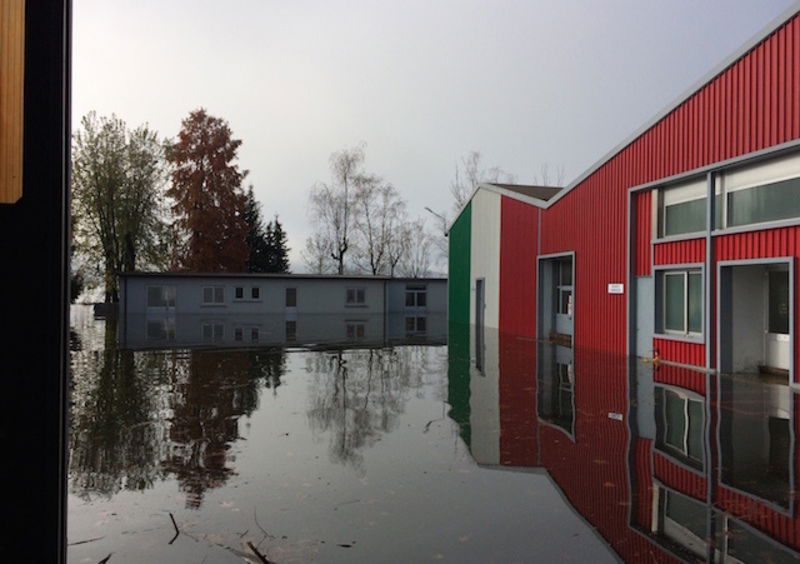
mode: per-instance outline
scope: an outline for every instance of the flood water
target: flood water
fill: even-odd
[[[330,337],[303,341],[300,319],[289,343],[227,325],[204,343],[205,328],[190,331],[202,342],[182,342],[183,320],[149,333],[147,320],[95,320],[89,307],[73,308],[68,530],[69,562],[173,562],[262,562],[256,553],[272,562],[382,562],[725,561],[766,562],[797,561],[800,531],[794,486],[798,461],[795,448],[797,397],[785,382],[753,376],[715,376],[524,340],[491,332],[451,327],[449,336],[438,332],[436,320],[408,325],[409,332],[374,334],[339,320],[327,325]],[[138,341],[124,328],[132,323],[148,329]]]

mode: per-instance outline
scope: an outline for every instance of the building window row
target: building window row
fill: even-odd
[[[250,288],[249,297],[250,300],[260,300],[260,287],[254,286]],[[244,300],[246,292],[244,287],[235,287],[234,296],[235,300]]]
[[[800,155],[790,155],[765,162],[723,171],[715,175],[715,214],[713,228],[717,230],[795,219],[800,219]],[[657,237],[667,237],[705,232],[706,226],[707,179],[704,177],[658,190],[657,205]]]

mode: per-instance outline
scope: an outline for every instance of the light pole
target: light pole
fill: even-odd
[[[443,234],[447,238],[447,219],[443,216],[438,213],[433,211],[432,209],[426,206],[424,209],[436,217],[441,221]]]

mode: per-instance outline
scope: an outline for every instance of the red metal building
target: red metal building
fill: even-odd
[[[681,365],[734,372],[770,371],[788,375],[796,382],[797,335],[794,326],[798,315],[796,259],[800,253],[800,11],[797,5],[679,100],[610,153],[577,180],[548,199],[519,198],[495,185],[479,186],[451,232],[451,287],[460,291],[456,297],[451,292],[450,315],[516,335],[555,339],[582,348],[616,354],[654,357]]]

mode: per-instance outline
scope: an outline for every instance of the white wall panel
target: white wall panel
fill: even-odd
[[[501,195],[481,189],[475,195],[472,201],[471,230],[471,240],[470,323],[475,323],[476,280],[482,277],[485,281],[485,294],[486,306],[484,314],[484,322],[486,327],[499,329],[499,273],[500,239]]]

